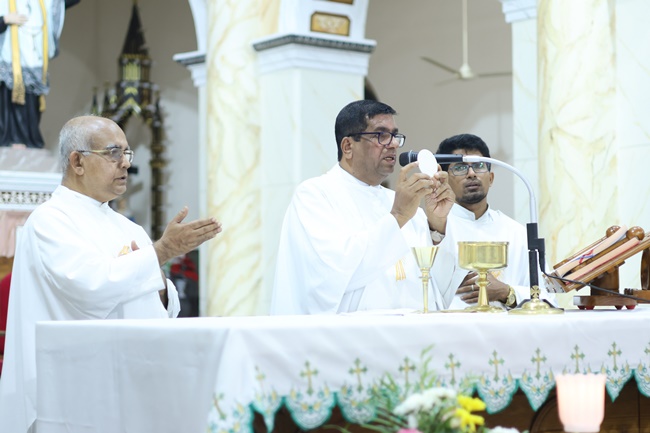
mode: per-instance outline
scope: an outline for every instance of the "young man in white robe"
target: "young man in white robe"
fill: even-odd
[[[172,258],[189,252],[221,231],[221,224],[212,218],[183,223],[188,211],[186,206],[170,221],[161,238],[153,244],[142,228],[111,209],[108,202],[123,194],[127,186],[127,170],[133,157],[124,134],[117,124],[107,118],[83,116],[68,121],[60,133],[60,153],[63,170],[62,184],[53,192],[52,198],[32,212],[19,236],[12,272],[6,336],[5,356],[0,386],[0,431],[16,433],[36,432],[36,402],[35,324],[39,321],[55,320],[164,318],[177,316],[179,311],[178,295],[172,282],[165,278],[161,266]]]
[[[432,177],[417,170],[417,162],[401,168],[395,192],[380,185],[394,170],[397,159],[397,149],[404,144],[405,136],[399,133],[394,117],[395,111],[386,104],[366,100],[353,102],[342,109],[336,119],[335,130],[338,152],[338,163],[324,175],[307,180],[298,186],[285,216],[280,239],[272,298],[271,314],[297,314],[342,313],[360,310],[393,309],[423,309],[423,292],[421,274],[410,247],[433,245],[432,232],[437,243],[445,231],[446,218],[454,200],[445,172],[438,172]],[[453,298],[455,291],[440,292],[437,287],[448,287],[454,258],[443,253],[436,257],[432,270],[432,279],[428,287],[430,310],[445,308]],[[424,210],[418,206],[424,199]]]
[[[440,247],[458,257],[457,242],[462,241],[493,241],[508,242],[508,264],[506,268],[488,273],[487,293],[490,302],[502,304],[510,309],[530,297],[530,287],[529,264],[526,229],[523,225],[497,210],[490,208],[488,201],[488,192],[494,181],[494,174],[489,163],[479,162],[471,164],[461,163],[442,164],[442,168],[449,173],[448,182],[454,192],[456,202],[453,206],[447,220],[446,239],[452,241]],[[471,134],[463,134],[453,136],[442,141],[435,154],[454,154],[490,157],[489,148],[481,138]],[[477,274],[469,271],[462,279],[453,281],[451,285],[457,289],[457,295],[452,304],[451,309],[459,309],[478,302]],[[554,296],[547,291],[541,274],[538,269],[541,299],[553,300]]]

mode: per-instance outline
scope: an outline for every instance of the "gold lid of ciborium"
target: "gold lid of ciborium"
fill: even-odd
[[[466,242],[458,242],[459,260],[459,264],[463,269],[473,270],[478,272],[505,268],[508,263],[507,257],[508,255],[508,242],[484,242],[468,241]]]

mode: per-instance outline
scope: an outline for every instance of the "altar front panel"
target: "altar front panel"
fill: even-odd
[[[517,391],[522,390],[534,411],[544,403],[554,387],[554,375],[563,372],[602,372],[608,375],[607,392],[613,400],[629,380],[635,381],[641,394],[650,396],[650,309],[640,308],[628,311],[572,311],[560,316],[525,316],[466,314],[315,316],[202,318],[173,320],[48,322],[37,325],[38,401],[39,432],[55,432],[63,423],[75,431],[112,432],[116,431],[197,432],[252,432],[255,412],[261,414],[268,430],[273,430],[276,412],[281,408],[290,413],[295,423],[305,430],[325,425],[335,408],[350,422],[362,423],[372,419],[371,388],[388,372],[403,390],[419,380],[424,361],[437,376],[440,385],[476,393],[486,401],[488,413],[498,413],[508,406]]]

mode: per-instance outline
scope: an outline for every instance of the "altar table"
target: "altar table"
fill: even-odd
[[[533,410],[539,409],[553,389],[555,373],[603,372],[608,376],[606,388],[610,399],[615,399],[628,381],[635,382],[642,396],[650,396],[650,307],[631,310],[567,311],[564,315],[540,316],[516,316],[505,314],[372,314],[266,317],[193,318],[170,320],[133,320],[40,322],[36,331],[38,383],[38,433],[188,432],[252,432],[255,412],[262,416],[268,430],[272,431],[278,410],[290,413],[296,425],[306,430],[326,424],[334,408],[353,424],[370,421],[375,412],[370,399],[371,388],[388,372],[403,390],[417,382],[425,365],[437,375],[439,383],[469,393],[476,392],[487,404],[487,413],[496,413],[506,408],[517,391],[522,390]]]

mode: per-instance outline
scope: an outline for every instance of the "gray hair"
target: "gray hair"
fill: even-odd
[[[83,115],[69,120],[62,128],[59,135],[59,152],[60,164],[63,175],[65,175],[69,166],[69,156],[73,151],[86,150],[91,150],[92,137],[95,130],[94,128],[89,128],[88,125],[78,121],[80,117],[92,116],[94,115]]]

